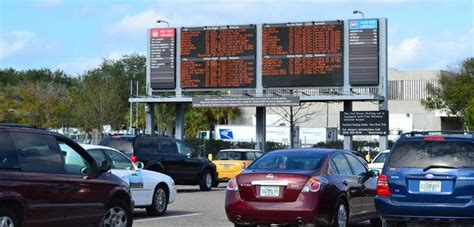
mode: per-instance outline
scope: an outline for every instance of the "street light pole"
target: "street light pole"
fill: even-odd
[[[167,25],[167,27],[169,27],[169,23],[167,21],[163,20],[157,20],[156,23],[166,23]]]
[[[353,13],[354,14],[360,14],[364,20],[364,13],[358,10],[354,10]]]

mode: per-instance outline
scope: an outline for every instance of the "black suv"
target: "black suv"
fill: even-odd
[[[73,141],[62,135],[44,130],[18,125],[0,125],[0,226],[58,226],[79,225],[106,226],[115,224],[125,226],[132,226],[133,219],[132,215],[133,203],[127,183],[120,178],[109,172],[110,165],[106,160],[100,167],[89,154],[80,146]]]
[[[198,185],[202,191],[209,191],[216,180],[217,175],[216,171],[216,167],[212,162],[207,159],[202,157],[183,141],[164,136],[152,135],[115,135],[103,139],[99,144],[117,149],[130,157],[133,162],[140,161],[145,164],[145,169],[163,173],[172,177],[176,184],[185,185]]]

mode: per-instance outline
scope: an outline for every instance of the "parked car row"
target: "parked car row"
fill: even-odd
[[[326,225],[346,227],[346,225],[368,219],[373,226],[403,226],[407,223],[428,222],[472,226],[474,222],[474,134],[458,135],[435,135],[428,133],[403,134],[390,151],[381,152],[374,160],[384,159],[385,166],[372,166],[373,170],[369,170],[365,162],[349,151],[334,149],[295,149],[275,151],[264,155],[257,159],[240,174],[228,181],[225,206],[228,220],[239,226],[263,224],[285,224],[302,226],[307,224]]]

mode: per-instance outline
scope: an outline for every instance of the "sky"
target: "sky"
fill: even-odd
[[[73,76],[81,74],[98,66],[104,59],[119,59],[123,56],[135,53],[146,54],[147,28],[167,26],[163,24],[156,24],[156,20],[161,19],[169,22],[170,27],[178,27],[254,24],[292,22],[319,21],[360,18],[362,16],[352,14],[354,10],[362,11],[366,18],[388,18],[388,67],[400,70],[429,70],[446,69],[469,57],[473,57],[474,49],[474,0],[342,0],[217,0],[153,0],[0,0],[0,68],[29,69],[49,68],[53,70],[60,69]]]

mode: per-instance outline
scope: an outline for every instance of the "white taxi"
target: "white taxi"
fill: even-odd
[[[135,203],[135,208],[145,208],[148,215],[155,216],[160,216],[165,214],[168,204],[174,202],[177,192],[175,184],[172,178],[167,175],[160,173],[143,169],[143,163],[139,162],[135,164],[125,155],[119,151],[113,148],[103,146],[82,144],[81,146],[92,156],[93,156],[97,163],[101,163],[106,160],[110,163],[112,173],[120,177],[129,183],[133,199]]]

